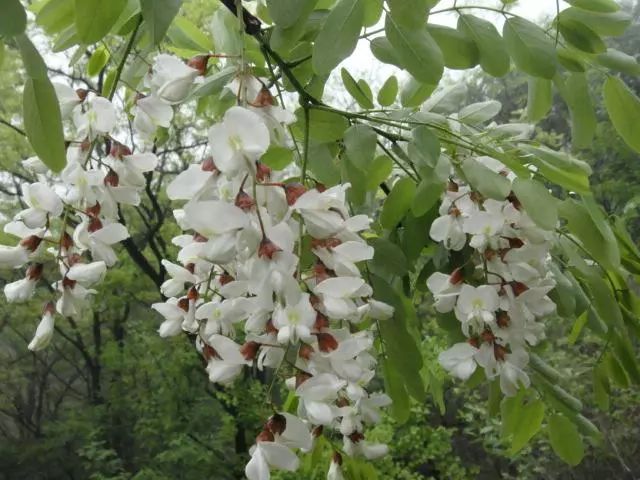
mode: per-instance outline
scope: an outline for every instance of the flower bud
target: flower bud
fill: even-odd
[[[183,310],[183,311],[188,312],[190,307],[190,302],[188,298],[186,297],[182,297],[184,298],[179,299],[177,305],[177,306]]]
[[[271,170],[268,166],[263,163],[259,162],[257,162],[256,167],[256,177],[258,181],[263,182],[269,180],[271,174]]]
[[[300,347],[298,354],[299,357],[305,360],[310,360],[310,359],[314,352],[314,350],[312,346],[308,344],[303,343]]]
[[[117,158],[122,159],[123,156],[127,156],[133,154],[130,148],[123,144],[114,140],[113,140],[111,145],[110,152],[110,156]]]
[[[273,96],[269,90],[269,89],[263,86],[256,97],[252,105],[256,107],[266,107],[275,105],[275,101]]]
[[[104,178],[104,184],[108,186],[115,187],[119,186],[119,177],[117,173],[114,170],[110,169],[106,176]]]
[[[207,55],[197,55],[191,58],[187,61],[187,65],[192,68],[198,71],[200,75],[205,75],[210,55],[206,54]]]
[[[209,156],[203,160],[201,164],[201,168],[203,171],[207,171],[211,172],[215,174],[219,174],[220,172],[216,166],[213,157]]]
[[[252,197],[242,190],[240,190],[236,196],[235,205],[242,210],[247,211],[251,209],[255,204],[254,200]]]
[[[316,334],[318,341],[319,350],[325,353],[330,353],[338,348],[338,342],[332,334],[326,333],[318,333]]]
[[[278,246],[269,239],[267,237],[263,237],[258,250],[258,256],[261,258],[267,257],[266,258],[272,259],[275,254],[282,250]]]
[[[103,228],[103,225],[100,219],[96,217],[92,217],[89,222],[87,229],[89,233],[92,233],[99,230]]]
[[[250,361],[254,360],[257,356],[257,354],[261,345],[257,342],[253,341],[248,341],[240,347],[240,352],[245,359],[245,360]]]
[[[275,435],[282,435],[286,428],[287,423],[286,419],[283,415],[276,413],[270,417],[266,424],[266,428],[270,431]]]
[[[72,237],[67,232],[63,232],[62,236],[61,234],[60,244],[63,249],[68,250],[73,247],[74,243]]]
[[[75,91],[80,101],[82,102],[85,100],[88,95],[88,90],[78,88],[80,89],[76,89]]]
[[[294,205],[300,196],[301,196],[308,190],[300,183],[289,183],[284,185],[285,195],[286,195],[287,203],[290,206]]]
[[[39,263],[36,263],[32,264],[27,268],[26,275],[25,275],[27,279],[35,281],[39,280],[42,276],[43,268],[43,264]]]
[[[328,318],[326,316],[319,312],[317,312],[316,317],[316,318],[313,329],[320,331],[329,327],[330,326]]]
[[[256,437],[256,441],[257,443],[262,442],[272,442],[276,439],[274,439],[274,435],[269,430],[265,429],[263,429],[260,434]]]
[[[505,311],[501,311],[497,313],[496,318],[496,322],[499,327],[503,328],[507,328],[510,324],[510,318],[509,314]]]
[[[30,252],[34,252],[39,246],[42,241],[42,238],[35,235],[31,235],[22,239],[20,242],[20,246],[24,248]]]
[[[449,283],[453,285],[457,285],[463,282],[464,278],[463,276],[462,269],[460,268],[456,268],[451,274],[449,279]]]
[[[62,284],[63,288],[72,289],[74,288],[77,282],[74,280],[72,280],[65,276],[62,280]]]

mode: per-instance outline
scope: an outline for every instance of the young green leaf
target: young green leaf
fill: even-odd
[[[585,452],[582,438],[573,422],[563,415],[553,415],[548,420],[548,425],[547,430],[550,443],[555,453],[564,461],[572,466],[576,466],[581,462]]]
[[[560,13],[560,18],[563,20],[571,19],[576,20],[586,25],[599,35],[610,36],[618,36],[623,34],[631,22],[631,16],[625,12],[619,11],[610,13],[596,12],[574,7],[571,7],[564,10]]]
[[[303,17],[307,16],[317,3],[319,0],[267,0],[267,7],[270,15],[273,20],[279,27],[286,28],[292,27],[295,24]]]
[[[571,137],[574,148],[585,148],[590,146],[596,131],[597,123],[597,119],[590,95],[589,88],[585,74],[577,73],[572,73],[565,79],[559,75],[554,78],[554,82],[567,105],[569,109],[571,118]]]
[[[408,108],[417,107],[423,104],[430,96],[436,87],[432,85],[420,82],[410,75],[403,83],[400,93],[400,102],[402,106]]]
[[[42,27],[50,35],[60,32],[74,23],[74,14],[75,0],[50,0],[36,13],[36,23]]]
[[[428,31],[440,48],[442,52],[445,66],[451,69],[460,69],[464,70],[475,67],[479,63],[480,55],[478,48],[473,40],[465,33],[461,30],[435,24],[427,24]]]
[[[75,0],[75,21],[76,29],[79,40],[86,44],[92,44],[97,42],[106,36],[119,18],[126,5],[126,0]]]
[[[23,114],[24,128],[28,139],[38,157],[53,171],[60,171],[66,165],[66,155],[61,115],[57,96],[48,76],[46,65],[31,41],[22,33],[16,39],[28,77],[23,90]]]
[[[276,145],[271,145],[265,153],[261,156],[260,161],[275,170],[282,170],[293,161],[293,151],[288,148]]]
[[[400,24],[392,15],[387,15],[385,25],[385,31],[388,39],[395,51],[395,55],[403,68],[409,72],[417,81],[432,85],[438,85],[444,70],[444,60],[440,49],[425,27],[417,28],[408,28]]]
[[[408,28],[419,28],[424,26],[426,22],[428,4],[428,0],[387,0],[391,13],[398,24]]]
[[[361,108],[366,109],[372,109],[374,106],[373,101],[370,95],[370,91],[365,91],[344,67],[341,70],[341,78],[346,90],[356,101]]]
[[[383,63],[394,65],[400,68],[402,68],[400,60],[396,54],[394,48],[386,37],[376,37],[370,43],[370,49],[374,57]]]
[[[558,221],[558,214],[557,201],[543,184],[531,179],[526,179],[516,178],[512,184],[513,191],[518,199],[524,207],[527,213],[537,225],[546,230],[553,230],[557,227]]]
[[[536,122],[545,117],[551,108],[552,104],[552,85],[550,80],[536,77],[529,77],[528,82],[527,118],[532,122]]]
[[[326,74],[332,71],[338,64],[352,53],[356,46],[364,18],[364,5],[363,0],[340,0],[332,10],[315,40],[313,51],[312,64],[314,72],[318,74]]]
[[[309,120],[310,125],[309,129],[311,138],[323,142],[327,142],[337,140],[341,138],[349,125],[347,121],[342,115],[332,112],[322,110],[312,109],[309,112]]]
[[[0,18],[0,36],[11,37],[21,34],[25,31],[27,18],[25,11],[19,0],[5,0],[2,4]]]
[[[344,134],[344,141],[346,154],[360,170],[366,171],[374,157],[377,145],[377,135],[368,125],[357,124],[350,127]]]
[[[414,216],[419,217],[427,213],[439,200],[444,187],[443,182],[439,181],[439,179],[431,177],[425,177],[418,186],[412,203],[411,210]]]
[[[605,52],[607,48],[600,36],[585,24],[574,19],[570,18],[565,18],[561,16],[558,23],[558,27],[561,34],[568,43],[578,49],[587,53],[596,54]]]
[[[552,79],[555,74],[557,61],[554,42],[541,28],[529,21],[519,17],[511,17],[504,22],[503,34],[507,49],[518,68],[531,76]]]
[[[618,77],[609,77],[604,84],[604,98],[607,111],[612,122],[616,130],[627,144],[636,152],[640,152],[640,135],[638,135],[638,122],[640,118],[640,100]]]
[[[462,169],[471,186],[485,196],[497,200],[503,200],[508,196],[511,189],[511,184],[508,179],[490,169],[473,158],[467,158],[462,164]]]
[[[489,74],[496,77],[504,76],[510,70],[510,60],[503,40],[493,24],[487,20],[481,19],[472,15],[465,14],[459,16],[458,23],[458,29],[474,41],[479,51],[479,62],[483,70]]]
[[[377,100],[380,105],[385,107],[393,104],[394,103],[398,93],[398,81],[396,75],[391,75],[385,82],[378,93]]]
[[[538,399],[531,401],[525,400],[525,391],[521,390],[515,397],[504,397],[501,406],[501,411],[503,426],[503,437],[507,438],[511,436],[511,446],[509,450],[509,455],[514,455],[522,449],[536,434],[540,430],[544,416],[545,407],[543,402]]]
[[[596,61],[601,65],[613,70],[631,75],[640,75],[640,65],[634,57],[626,54],[618,50],[609,48],[607,52],[601,54],[596,57]]]
[[[174,18],[180,9],[183,0],[140,0],[141,9],[143,18],[151,35],[152,40],[154,44],[158,44],[162,41]]]
[[[523,145],[519,148],[527,154],[523,159],[538,168],[538,172],[547,179],[568,190],[580,193],[590,193],[589,176],[592,172],[589,165],[570,156],[562,152],[558,152],[544,147],[538,147],[527,145]]]
[[[609,13],[618,11],[620,8],[618,4],[613,0],[565,0],[571,5],[585,10],[589,10],[597,12],[602,12]]]
[[[412,205],[416,187],[414,181],[410,178],[406,177],[397,181],[394,185],[383,206],[380,218],[380,222],[384,229],[393,229],[400,222]]]
[[[109,60],[110,56],[109,51],[101,44],[93,53],[87,64],[87,72],[89,76],[94,76],[98,75],[105,66]]]
[[[499,101],[493,100],[474,103],[461,109],[458,115],[458,120],[461,122],[472,125],[480,124],[492,119],[494,117],[501,111],[502,105]]]

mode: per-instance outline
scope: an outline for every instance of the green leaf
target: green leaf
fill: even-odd
[[[630,380],[636,384],[640,384],[640,370],[633,347],[628,337],[624,336],[624,330],[617,332],[613,335],[613,350],[615,355],[626,372]]]
[[[567,105],[569,109],[571,118],[571,137],[574,148],[586,148],[590,146],[596,131],[597,125],[597,119],[590,95],[590,89],[587,81],[586,74],[578,73],[571,73],[565,81],[562,77],[558,76],[554,79],[556,85]]]
[[[467,158],[462,164],[462,169],[467,179],[473,188],[482,194],[483,196],[497,200],[504,200],[509,194],[511,190],[511,184],[509,180],[503,176],[495,172],[479,162],[472,158]]]
[[[200,28],[184,17],[177,17],[168,29],[167,36],[173,45],[181,49],[193,51],[192,55],[202,53],[207,53],[214,48],[213,43],[208,35],[204,34]]]
[[[593,370],[593,393],[596,404],[601,411],[608,411],[610,406],[610,386],[609,377],[606,365],[603,363],[599,363]]]
[[[552,415],[548,420],[548,425],[547,430],[550,443],[554,451],[563,461],[572,466],[576,466],[581,462],[585,452],[582,438],[573,422],[563,415]]]
[[[142,15],[154,44],[158,44],[162,41],[174,18],[178,14],[183,0],[140,0]]]
[[[365,172],[374,157],[377,145],[377,135],[370,126],[357,124],[350,127],[344,134],[344,141],[346,153],[356,166]]]
[[[375,37],[370,43],[370,49],[375,58],[379,60],[380,62],[394,65],[402,68],[399,59],[396,54],[394,48],[386,37]]]
[[[604,84],[604,98],[607,111],[612,122],[616,130],[627,144],[636,152],[640,152],[640,135],[638,135],[638,123],[640,120],[640,100],[619,78],[613,77],[609,77]]]
[[[37,12],[36,19],[37,24],[41,26],[50,35],[58,33],[73,24],[74,20],[74,16],[75,0],[50,0]]]
[[[569,44],[582,51],[593,54],[604,53],[607,48],[603,41],[596,32],[583,23],[571,18],[566,18],[561,16],[558,24],[560,33]]]
[[[596,61],[600,64],[610,69],[631,75],[640,75],[640,65],[633,56],[624,53],[614,49],[608,49],[606,53],[602,53],[596,57]]]
[[[374,256],[372,262],[372,267],[377,275],[387,278],[394,276],[402,276],[408,272],[409,268],[407,260],[405,255],[400,247],[394,243],[384,238],[377,238],[370,242],[374,248]]]
[[[293,26],[302,18],[306,19],[309,12],[313,10],[318,1],[319,0],[267,0],[267,6],[270,16],[277,25],[283,28],[288,28]]]
[[[586,71],[586,68],[583,62],[582,57],[580,53],[572,49],[566,48],[558,48],[557,50],[558,60],[561,65],[569,71],[574,72],[582,73]]]
[[[222,90],[237,74],[237,67],[231,66],[218,71],[214,74],[206,77],[203,83],[199,84],[197,88],[190,95],[191,98],[198,98],[206,96],[219,94]]]
[[[434,85],[438,84],[444,71],[444,60],[440,49],[425,27],[419,28],[408,28],[400,24],[392,15],[387,15],[385,25],[386,36],[393,48],[402,68],[406,70],[417,80],[424,83]]]
[[[458,114],[458,120],[461,122],[472,125],[483,123],[491,119],[497,115],[502,108],[502,104],[499,101],[493,100],[482,102],[478,102],[467,106],[460,110]]]
[[[371,27],[377,24],[382,14],[383,10],[383,0],[365,0],[365,9],[363,25],[366,27]]]
[[[397,369],[390,366],[391,362],[387,357],[383,357],[381,362],[385,386],[385,392],[391,397],[392,401],[390,409],[394,418],[399,424],[403,424],[408,420],[410,413],[410,399],[405,387],[403,379]]]
[[[564,20],[569,19],[578,21],[586,25],[599,35],[610,36],[618,36],[623,34],[631,22],[631,17],[626,13],[621,11],[610,13],[595,12],[582,9],[582,8],[571,7],[564,10],[560,13],[560,19]]]
[[[592,208],[587,208],[586,200],[590,197],[584,196],[583,203],[579,203],[573,200],[566,200],[559,204],[560,210],[560,216],[567,220],[567,226],[570,231],[596,261],[607,268],[617,269],[620,264],[620,256],[618,246],[615,237],[606,223],[604,217]]]
[[[87,72],[89,76],[95,76],[99,74],[101,70],[105,67],[110,57],[109,51],[101,44],[93,53],[87,65]]]
[[[528,82],[527,118],[532,122],[536,122],[545,117],[551,108],[553,96],[552,95],[552,85],[550,80],[536,77],[529,77]]]
[[[27,19],[25,11],[19,0],[3,0],[0,15],[0,36],[11,37],[16,36],[24,32],[26,28],[26,23]]]
[[[418,186],[412,203],[411,210],[416,217],[419,217],[427,213],[439,200],[444,188],[443,182],[439,181],[439,179],[431,177],[425,177]]]
[[[565,0],[571,5],[585,10],[589,10],[597,12],[604,12],[609,13],[618,11],[620,8],[618,4],[613,0]]]
[[[519,17],[511,17],[504,22],[503,34],[507,49],[518,68],[531,76],[552,79],[555,74],[557,61],[554,42],[541,28],[529,21]]]
[[[340,139],[349,126],[348,121],[341,115],[336,113],[323,110],[311,109],[309,113],[310,124],[309,129],[311,138],[323,142],[327,142]]]
[[[530,401],[525,399],[526,390],[521,390],[515,397],[504,397],[501,406],[501,411],[503,426],[503,437],[507,438],[511,436],[511,446],[509,450],[509,455],[513,456],[522,449],[541,428],[544,417],[544,403],[538,399]]]
[[[288,148],[276,145],[271,145],[265,153],[261,156],[260,161],[275,170],[282,170],[290,164],[293,160],[293,151]]]
[[[424,103],[427,98],[431,95],[435,88],[435,86],[420,82],[411,76],[408,77],[402,86],[400,94],[400,102],[402,106],[408,108],[417,107]]]
[[[423,125],[412,130],[412,140],[409,144],[411,158],[415,158],[417,163],[418,163],[422,166],[427,166],[431,168],[435,168],[440,157],[440,143],[438,138],[431,129]]]
[[[396,75],[391,75],[385,82],[378,93],[377,100],[380,105],[385,107],[393,104],[397,96],[399,86],[398,85],[398,81]]]
[[[351,75],[345,68],[341,68],[341,78],[346,90],[356,101],[361,108],[366,109],[372,109],[374,106],[373,101],[370,95],[370,91],[366,92]]]
[[[387,3],[390,9],[390,13],[394,18],[398,24],[408,28],[419,28],[424,26],[426,22],[427,10],[429,6],[427,0],[387,0]]]
[[[328,74],[343,60],[353,52],[357,44],[364,17],[364,5],[363,0],[340,0],[332,10],[315,40],[312,61],[313,70],[318,74]]]
[[[474,41],[479,51],[479,61],[481,66],[484,71],[493,76],[498,77],[504,76],[510,70],[510,63],[509,56],[502,38],[492,23],[486,20],[470,15],[467,14],[459,16],[458,23],[458,29]]]
[[[393,166],[393,162],[387,155],[381,155],[374,158],[374,159],[367,169],[367,181],[366,190],[375,190],[379,188],[380,184],[386,180],[392,172]]]
[[[465,33],[462,30],[434,24],[427,24],[428,31],[438,45],[443,55],[444,63],[447,68],[464,70],[475,67],[479,62],[480,54],[475,42]]]
[[[28,139],[35,152],[48,167],[56,172],[62,170],[66,163],[66,155],[61,115],[58,100],[53,86],[48,78],[48,73],[45,63],[32,43],[25,35],[21,34],[16,39],[28,77],[23,90],[23,114],[24,128]]]
[[[1,68],[4,61],[5,55],[5,46],[3,42],[1,40],[0,42],[0,68]]]
[[[406,177],[397,181],[394,185],[383,206],[380,218],[380,222],[383,227],[389,230],[395,228],[397,224],[401,221],[404,216],[411,207],[416,188],[415,184],[411,178]]]
[[[340,169],[336,163],[336,156],[331,150],[328,144],[319,144],[311,141],[308,156],[308,167],[315,179],[327,186],[333,186],[339,183],[341,179]]]
[[[528,154],[524,159],[538,168],[538,172],[547,179],[568,190],[586,194],[590,193],[589,178],[591,171],[589,165],[570,156],[562,152],[558,152],[544,147],[537,147],[529,145],[521,145],[519,148]]]
[[[75,24],[78,37],[84,44],[92,44],[97,42],[106,36],[117,21],[126,5],[126,0],[75,0]]]
[[[553,231],[556,227],[558,223],[558,214],[557,201],[543,184],[531,179],[526,179],[516,178],[512,184],[513,191],[529,216],[538,226],[544,229]]]

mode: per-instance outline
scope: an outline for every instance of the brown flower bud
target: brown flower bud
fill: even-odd
[[[225,272],[219,276],[219,284],[223,286],[235,280],[229,273]]]
[[[313,329],[320,331],[329,327],[329,321],[327,317],[321,313],[317,312],[315,321]]]
[[[110,169],[106,176],[105,176],[103,181],[105,185],[113,187],[118,187],[119,185],[119,176],[114,170]]]
[[[338,348],[338,342],[334,336],[328,333],[317,333],[318,345],[321,352],[328,353],[333,351]]]
[[[65,276],[62,280],[62,284],[63,288],[73,289],[75,286],[77,282],[74,280],[72,280]]]
[[[494,355],[497,361],[503,361],[505,360],[505,356],[509,353],[507,349],[503,346],[496,343],[494,343]]]
[[[236,196],[235,202],[235,206],[245,211],[247,211],[254,207],[255,203],[253,198],[241,189]]]
[[[55,303],[50,301],[45,304],[43,308],[43,314],[45,314],[47,313],[52,315],[55,314]]]
[[[354,443],[358,443],[365,438],[363,434],[360,432],[358,432],[356,431],[349,435],[349,439]]]
[[[314,427],[312,431],[312,435],[315,439],[316,438],[320,437],[323,433],[324,427],[321,425],[317,425],[319,426]]]
[[[275,105],[275,101],[273,96],[269,90],[269,89],[263,86],[256,97],[252,105],[256,107],[266,107]]]
[[[451,285],[457,285],[464,281],[463,273],[461,268],[456,268],[451,274],[449,278],[449,283],[453,284]]]
[[[265,426],[270,431],[275,435],[282,435],[286,428],[287,424],[286,419],[283,415],[276,413],[269,418]]]
[[[192,300],[194,301],[198,299],[199,295],[197,289],[194,287],[192,287],[188,290],[187,297],[190,301]]]
[[[75,90],[76,94],[81,102],[83,102],[86,98],[89,92],[85,89],[80,89],[80,88]]]
[[[524,244],[524,243],[521,239],[517,238],[508,238],[508,240],[510,248],[514,249],[521,248]]]
[[[297,374],[295,378],[296,381],[295,384],[296,389],[306,381],[312,377],[313,376],[305,372],[301,372]]]
[[[183,310],[183,311],[187,312],[189,311],[190,303],[189,299],[186,297],[182,297],[182,298],[178,300],[177,306]]]
[[[479,348],[480,344],[480,342],[478,338],[476,337],[472,337],[468,339],[468,343],[471,345],[476,348]]]
[[[187,65],[192,68],[198,71],[200,75],[205,75],[207,69],[208,61],[211,56],[207,54],[205,55],[197,55],[193,57],[187,61]]]
[[[256,443],[263,442],[273,442],[274,440],[274,435],[269,430],[265,429],[264,428],[256,438]]]
[[[246,360],[251,361],[255,359],[257,355],[259,349],[261,345],[254,341],[249,341],[245,343],[240,347],[240,352]]]
[[[67,232],[63,232],[62,236],[61,234],[60,244],[63,249],[68,250],[73,247],[74,243],[72,237]]]
[[[207,171],[211,172],[215,174],[219,174],[220,172],[215,164],[213,157],[209,156],[203,160],[201,164],[201,168],[203,171]]]
[[[332,462],[340,466],[342,465],[343,461],[342,457],[340,453],[336,451],[335,450],[332,456]]]
[[[269,180],[271,173],[271,169],[266,165],[260,162],[256,162],[256,177],[258,181],[263,182]]]
[[[203,344],[203,355],[207,361],[211,359],[219,359],[221,358],[215,349],[211,346],[207,344]]]
[[[89,222],[89,224],[87,228],[90,233],[92,233],[99,230],[103,228],[103,225],[100,219],[96,217],[92,217]]]
[[[42,238],[35,235],[31,235],[22,239],[19,244],[28,251],[33,252],[37,249],[42,241]]]
[[[195,271],[195,263],[190,263],[186,265],[185,268],[187,270],[191,273],[193,274]]]
[[[268,334],[276,334],[278,333],[278,329],[274,326],[272,319],[269,319],[266,324],[265,327],[265,332]]]
[[[269,239],[267,237],[263,237],[258,250],[258,256],[261,258],[267,257],[266,258],[272,259],[275,254],[282,250],[278,246]]]
[[[336,237],[331,237],[326,239],[312,239],[311,243],[312,249],[319,248],[326,248],[330,249],[338,246],[343,242]]]
[[[510,318],[509,314],[505,311],[499,311],[496,317],[496,322],[499,327],[503,328],[507,328],[510,324]]]
[[[90,216],[97,217],[101,212],[101,207],[100,203],[96,202],[93,206],[86,208],[85,213]]]
[[[449,208],[448,213],[448,214],[454,217],[458,217],[461,215],[461,211],[456,207],[453,205]]]
[[[27,279],[36,281],[40,279],[42,276],[43,268],[43,264],[39,263],[35,263],[28,266],[26,273],[26,277]]]
[[[456,182],[452,181],[449,181],[447,185],[447,191],[451,192],[455,192],[454,193],[459,191],[459,186]]]
[[[510,192],[509,196],[507,198],[508,201],[512,203],[512,204],[517,210],[521,210],[522,208],[521,202],[519,200],[516,196],[514,192]]]
[[[299,357],[306,360],[310,360],[310,359],[314,352],[314,350],[312,346],[308,344],[303,343],[300,347],[298,354]]]
[[[127,146],[117,141],[113,140],[111,145],[110,152],[110,156],[117,158],[122,159],[123,156],[127,156],[132,154],[131,149]]]
[[[294,205],[300,196],[301,196],[308,190],[300,183],[294,182],[296,183],[289,183],[284,185],[285,193],[288,205],[290,206]]]
[[[326,191],[327,187],[323,184],[322,183],[316,182],[315,186],[316,190],[321,193],[325,191]]]
[[[514,293],[515,296],[518,296],[523,293],[529,289],[524,283],[515,281],[511,281],[510,284]]]
[[[482,340],[487,343],[492,343],[495,341],[495,337],[491,330],[486,330],[482,331],[481,336]]]

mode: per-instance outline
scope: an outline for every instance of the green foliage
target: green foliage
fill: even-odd
[[[609,77],[604,85],[604,97],[607,111],[615,128],[628,145],[636,151],[640,153],[640,138],[637,134],[636,125],[637,119],[640,118],[640,100],[634,93],[629,90],[619,78],[613,77]]]
[[[141,10],[142,16],[149,32],[154,43],[159,43],[164,37],[171,23],[178,12],[183,0],[140,0]]]

